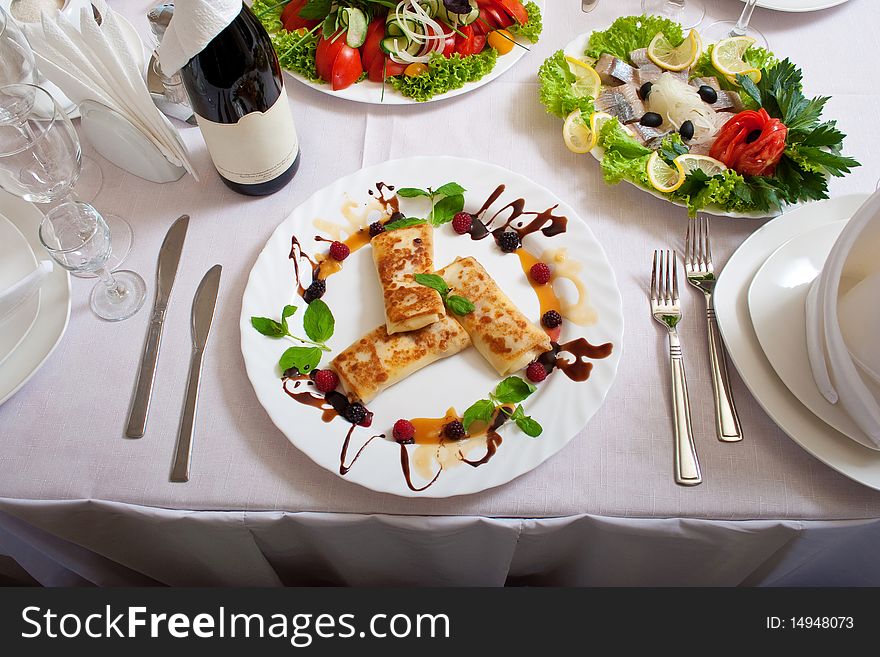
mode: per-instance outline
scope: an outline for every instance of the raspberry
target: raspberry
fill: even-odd
[[[444,433],[449,439],[458,440],[465,437],[466,433],[463,425],[459,420],[454,420],[445,425],[444,429]]]
[[[562,324],[562,317],[559,312],[552,310],[545,313],[542,317],[541,321],[543,325],[547,328],[552,329],[557,327]]]
[[[338,241],[334,241],[331,245],[329,250],[329,254],[331,258],[340,262],[345,260],[350,254],[350,249],[348,245]]]
[[[322,279],[315,279],[306,290],[303,297],[307,304],[315,300],[321,298],[324,294],[326,290],[326,282]]]
[[[369,229],[369,234],[371,238],[385,232],[385,227],[381,221],[377,221],[370,224]]]
[[[504,231],[498,236],[497,241],[501,250],[507,253],[512,253],[521,247],[521,240],[518,234],[512,231]]]
[[[361,403],[355,402],[348,405],[343,412],[343,417],[352,424],[361,424],[367,417],[367,410]]]
[[[534,383],[538,383],[544,380],[548,375],[544,366],[539,361],[534,361],[527,366],[526,374],[527,378]]]
[[[454,231],[458,234],[463,235],[470,232],[473,222],[473,217],[470,213],[462,211],[456,214],[453,219],[452,224]]]
[[[331,370],[317,370],[314,374],[314,381],[317,389],[323,393],[327,393],[337,388],[339,384],[339,379],[337,374]]]
[[[414,442],[415,427],[409,420],[403,419],[399,419],[395,424],[393,428],[393,436],[396,442],[400,444],[413,444]]]
[[[551,277],[551,271],[549,266],[546,263],[540,262],[533,265],[530,269],[530,276],[534,282],[540,285],[544,285],[550,281]]]

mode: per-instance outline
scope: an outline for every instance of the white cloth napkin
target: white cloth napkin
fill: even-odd
[[[242,10],[242,0],[175,0],[174,14],[158,48],[158,53],[161,69],[165,75],[171,76],[181,68],[194,56],[200,52],[224,29],[232,23]]]
[[[102,24],[98,25],[90,9],[81,10],[79,29],[63,15],[44,13],[41,23],[28,25],[25,31],[38,59],[38,66],[42,74],[61,89],[72,101],[78,104],[87,99],[96,101],[118,112],[149,139],[170,162],[183,167],[197,179],[186,148],[176,129],[153,103],[142,73],[134,63],[139,60],[129,49],[116,14],[103,0],[92,0],[102,17]]]
[[[813,377],[820,391],[830,403],[839,404],[867,436],[880,447],[880,362],[880,263],[880,191],[878,191],[854,214],[841,233],[831,251],[821,273],[813,283],[808,296],[806,310],[807,345]]]
[[[0,323],[14,312],[20,305],[40,288],[44,280],[53,270],[53,262],[49,260],[43,260],[38,265],[36,269],[6,289],[0,291]]]

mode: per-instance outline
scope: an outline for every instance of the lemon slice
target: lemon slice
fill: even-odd
[[[676,160],[673,167],[669,165],[661,158],[657,152],[653,152],[647,163],[646,171],[651,185],[658,191],[665,193],[669,193],[678,189],[684,182],[685,178],[685,174],[680,165]]]
[[[615,118],[610,114],[601,111],[599,112],[594,112],[590,117],[590,129],[597,140],[602,126],[608,121]],[[629,135],[635,137],[636,133],[628,126],[622,123],[619,123],[620,127],[624,129]]]
[[[736,74],[742,74],[748,76],[756,85],[761,79],[761,71],[751,66],[744,61],[745,52],[756,42],[754,38],[746,36],[739,36],[721,40],[714,46],[711,57],[713,66],[720,72],[732,83],[736,84]]]
[[[723,163],[709,156],[701,155],[684,154],[676,158],[675,162],[682,170],[685,176],[690,173],[698,169],[702,170],[707,176],[712,177],[726,170],[727,166]]]
[[[671,71],[681,71],[688,68],[694,64],[699,56],[702,49],[702,45],[699,34],[692,29],[680,46],[674,48],[663,33],[658,33],[652,40],[647,51],[647,55],[652,62],[663,69]]]
[[[577,79],[572,86],[572,91],[576,97],[588,97],[595,98],[599,95],[602,85],[601,80],[597,72],[586,61],[570,56],[565,57],[570,69]]]
[[[585,123],[581,110],[576,110],[569,114],[564,123],[563,130],[563,138],[568,149],[573,153],[582,154],[590,152],[596,143],[597,137],[597,133],[593,132]]]

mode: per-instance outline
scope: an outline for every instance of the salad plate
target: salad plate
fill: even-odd
[[[849,0],[758,0],[757,6],[773,10],[785,12],[808,12],[822,10],[834,7],[843,4]],[[742,3],[746,0],[740,0]]]
[[[278,226],[253,266],[242,301],[241,344],[247,372],[259,400],[277,427],[294,445],[327,470],[370,489],[403,496],[440,497],[475,493],[507,482],[537,467],[579,433],[601,406],[615,376],[621,351],[623,326],[621,299],[615,276],[602,247],[585,222],[552,192],[507,169],[472,160],[449,157],[421,157],[392,161],[358,171],[315,193]],[[442,320],[411,332],[385,333],[395,305],[383,291],[391,263],[387,241],[398,221],[413,225],[399,231],[429,231],[405,237],[407,253],[432,239],[434,272],[445,277],[452,289],[441,295],[449,310]],[[292,345],[306,346],[303,331],[326,352],[315,353],[321,364],[296,362],[293,371],[281,369]],[[465,343],[437,347],[421,334],[445,322],[467,329],[475,349],[462,331],[443,343],[463,338]],[[525,341],[537,348],[523,359],[517,349],[495,347],[514,344],[502,327],[512,315]],[[335,369],[344,384],[321,398],[316,391],[320,372]],[[329,336],[315,334],[316,294],[332,315]],[[398,444],[398,420],[409,420],[417,429],[416,444]],[[539,286],[528,273],[540,261],[549,262],[552,279]],[[450,212],[463,210],[474,220],[465,234]],[[453,420],[469,426],[464,437],[447,440]],[[343,262],[335,262],[333,252],[339,240],[351,250]],[[411,364],[430,356],[437,349],[436,361],[413,373]],[[413,195],[413,188],[442,196],[443,190],[465,190],[443,198]],[[424,427],[439,429],[439,440],[419,438]],[[298,337],[277,339],[269,328]],[[500,405],[516,399],[502,418]],[[537,362],[547,379],[533,376]],[[458,309],[456,302],[472,304],[472,311]],[[486,412],[482,425],[469,419]],[[417,255],[407,255],[402,261],[417,261]]]
[[[0,405],[6,401],[31,379],[56,348],[66,329],[71,309],[70,278],[66,270],[56,266],[43,283],[40,290],[40,303],[36,319],[27,334],[14,351],[4,361],[0,370]],[[32,253],[42,253],[43,248],[39,241],[38,232],[43,215],[34,205],[0,190],[0,214],[10,221],[26,239]]]
[[[307,0],[295,0],[279,5],[271,0],[256,0],[252,8],[270,33],[282,67],[295,79],[322,93],[364,104],[406,105],[443,100],[471,92],[498,78],[515,65],[539,39],[546,0],[347,0],[325,5],[334,12],[309,13]],[[459,15],[445,12],[443,3],[466,6],[471,13]],[[296,15],[300,10],[319,19],[303,19]],[[408,62],[422,63],[423,69],[407,69]],[[441,29],[447,40],[432,37]],[[359,11],[357,20],[349,19],[350,11]]]
[[[548,112],[564,120],[561,137],[570,151],[594,156],[608,185],[626,181],[662,200],[686,208],[691,216],[700,211],[723,216],[747,218],[775,217],[788,206],[828,197],[828,178],[845,175],[860,163],[840,153],[845,135],[821,114],[828,98],[807,98],[800,92],[804,73],[789,60],[756,46],[750,37],[730,38],[704,45],[696,29],[687,33],[678,23],[658,16],[623,16],[606,29],[581,35],[545,60],[539,71],[539,97]]]
[[[793,238],[815,228],[849,219],[869,196],[857,194],[821,201],[797,208],[762,226],[746,239],[728,261],[719,278],[714,297],[717,320],[731,359],[751,393],[776,424],[796,443],[820,461],[849,478],[871,488],[880,490],[880,452],[866,448],[837,431],[808,410],[783,383],[764,354],[751,321],[748,300],[748,290],[758,270],[777,249]]]

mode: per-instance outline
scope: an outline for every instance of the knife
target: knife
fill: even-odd
[[[145,345],[126,432],[128,438],[140,438],[144,436],[154,382],[156,367],[166,312],[186,235],[189,219],[189,215],[182,215],[170,227],[160,249],[157,268],[157,291]]]
[[[588,13],[592,11],[597,5],[599,0],[581,0],[581,6],[583,12]]]
[[[222,268],[218,263],[208,271],[200,282],[193,301],[191,323],[193,348],[182,419],[178,435],[176,453],[170,479],[173,482],[188,482],[195,419],[200,383],[202,360],[214,315]]]

